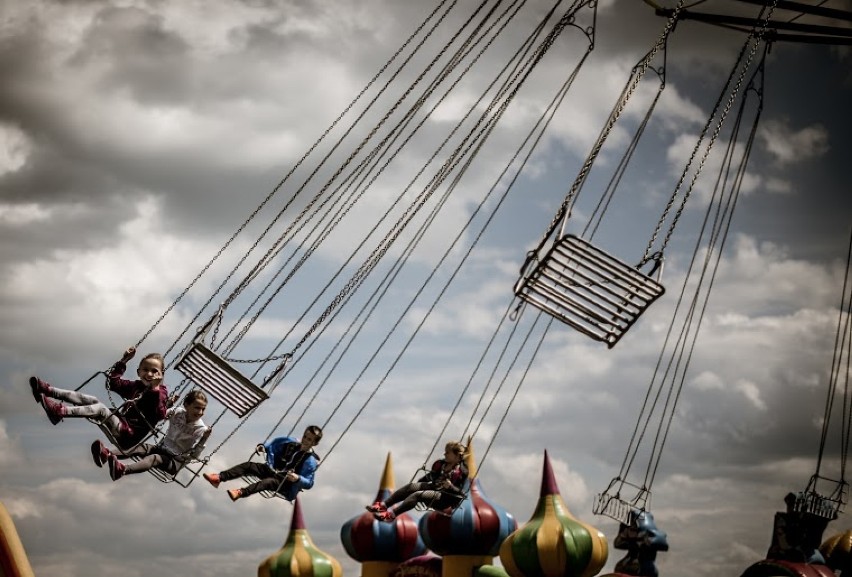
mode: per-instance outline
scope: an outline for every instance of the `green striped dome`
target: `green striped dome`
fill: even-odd
[[[342,577],[342,569],[338,561],[315,546],[305,527],[298,498],[296,498],[290,532],[285,543],[279,551],[266,559],[258,568],[258,577]]]
[[[545,453],[541,495],[534,514],[525,525],[510,535],[503,543],[500,550],[500,558],[505,569],[511,577],[590,577],[597,574],[606,562],[608,554],[608,546],[605,536],[595,528],[573,517],[559,493],[547,453]]]

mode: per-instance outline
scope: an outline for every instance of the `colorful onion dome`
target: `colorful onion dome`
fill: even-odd
[[[430,553],[426,554],[414,557],[399,564],[388,574],[388,577],[442,577],[442,558]]]
[[[834,570],[842,573],[852,574],[852,530],[848,530],[827,539],[819,548],[826,561],[826,565]]]
[[[312,541],[306,529],[301,509],[300,501],[297,496],[294,502],[294,508],[290,531],[286,541],[279,551],[266,559],[258,568],[258,577],[342,577],[342,569],[340,563],[334,558],[317,548]]]
[[[418,532],[416,521],[406,514],[402,514],[391,523],[377,521],[370,512],[365,511],[359,515],[348,520],[341,529],[341,541],[348,555],[359,562],[384,561],[397,563],[423,554],[426,550]],[[374,501],[385,501],[394,489],[394,480],[391,455],[388,454],[379,490]]]
[[[741,577],[836,577],[834,571],[826,565],[802,563],[779,560],[769,560],[767,559],[754,564],[745,571]]]
[[[598,573],[607,560],[608,548],[605,536],[593,527],[574,518],[563,501],[556,483],[547,452],[545,452],[540,499],[532,518],[521,528],[507,538],[500,549],[500,558],[505,569],[513,577],[589,577]]]
[[[504,539],[518,527],[514,517],[504,509],[486,498],[479,482],[473,450],[471,441],[464,455],[469,477],[464,486],[467,497],[455,511],[449,516],[442,513],[432,512],[422,517],[419,524],[420,532],[427,547],[439,555],[496,556]]]

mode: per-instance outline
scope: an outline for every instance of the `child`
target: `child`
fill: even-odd
[[[113,454],[99,439],[92,443],[91,450],[95,464],[100,467],[108,461],[111,478],[116,481],[126,474],[134,474],[144,472],[155,466],[173,477],[187,460],[197,458],[204,449],[207,440],[213,429],[206,426],[201,419],[207,407],[207,397],[202,390],[192,390],[186,396],[181,407],[169,408],[167,412],[169,427],[162,441],[158,445],[141,444],[123,453]],[[136,462],[126,465],[118,461],[135,457],[140,458]]]
[[[141,360],[137,370],[138,380],[132,381],[121,378],[126,369],[126,364],[136,353],[135,347],[129,347],[121,358],[109,371],[106,388],[117,393],[127,401],[114,412],[95,397],[75,391],[56,388],[34,376],[29,379],[34,400],[42,405],[51,423],[55,425],[65,418],[89,418],[95,420],[109,432],[120,449],[125,450],[135,446],[153,430],[154,425],[165,418],[168,404],[168,391],[163,383],[164,359],[159,353],[148,354]],[[57,402],[52,399],[60,399],[68,404]]]
[[[448,442],[445,448],[444,458],[434,462],[429,472],[416,482],[410,483],[397,490],[384,502],[378,501],[366,508],[380,521],[392,521],[399,515],[414,508],[418,503],[424,503],[434,510],[450,515],[453,509],[459,505],[464,498],[463,487],[468,475],[467,468],[463,461],[465,448],[460,442]]]
[[[219,473],[206,473],[202,476],[216,488],[222,483],[248,474],[261,479],[243,488],[227,490],[232,501],[263,491],[276,491],[289,501],[293,501],[300,490],[308,490],[313,486],[315,473],[319,459],[311,449],[320,442],[323,434],[321,427],[313,425],[306,428],[301,440],[291,437],[279,437],[265,444],[256,445],[256,453],[266,452],[266,463],[245,462]]]

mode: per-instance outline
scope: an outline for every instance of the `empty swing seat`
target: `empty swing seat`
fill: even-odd
[[[196,341],[181,358],[176,365],[177,369],[202,389],[209,393],[228,409],[235,413],[238,417],[242,417],[269,397],[266,392],[257,386],[250,380],[230,366],[224,359],[201,343]]]
[[[638,486],[616,477],[611,482],[608,488],[603,492],[597,495],[593,504],[593,513],[608,517],[620,523],[630,524],[632,512],[646,510],[651,494],[647,488]],[[628,499],[622,498],[621,493],[626,490],[634,494],[632,498]]]
[[[664,293],[664,287],[635,268],[611,256],[574,235],[566,235],[557,240],[530,272],[525,271],[515,287],[515,294],[523,300],[567,324],[595,340],[603,342],[611,349],[643,312]]]

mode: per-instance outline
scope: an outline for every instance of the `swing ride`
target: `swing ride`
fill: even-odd
[[[207,263],[135,345],[137,349],[174,312],[189,318],[165,352],[167,363],[183,376],[177,394],[199,387],[218,405],[212,424],[221,440],[206,456],[186,461],[175,477],[153,468],[157,480],[188,487],[217,452],[260,410],[269,407],[277,418],[264,443],[288,422],[291,435],[313,409],[322,429],[340,431],[319,466],[323,465],[394,373],[461,272],[518,182],[594,47],[597,1],[576,1],[566,8],[557,3],[515,44],[509,61],[488,71],[489,79],[429,153],[412,177],[401,185],[390,177],[425,131],[432,114],[458,93],[485,53],[507,38],[523,3],[478,5],[455,30],[444,31],[444,22],[459,6],[446,0],[439,3]],[[670,10],[647,0],[665,20],[661,35],[634,67],[605,124],[540,242],[529,251],[502,315],[420,468],[425,472],[439,443],[465,410],[473,406],[457,439],[479,439],[490,426],[490,439],[457,504],[443,514],[452,519],[477,487],[477,476],[555,321],[612,349],[666,291],[662,283],[666,251],[716,143],[728,142],[695,244],[660,354],[619,472],[595,500],[593,512],[619,522],[624,543],[638,530],[654,533],[656,550],[666,550],[665,534],[655,528],[650,505],[653,484],[683,388],[744,179],[763,105],[766,56],[773,41],[848,42],[847,33],[772,18],[776,8],[841,19],[848,13],[779,0],[769,3],[757,18],[715,17],[684,7],[683,0]],[[649,224],[650,237],[631,265],[592,242],[611,206],[617,210],[616,194],[666,85],[667,42],[681,20],[729,25],[745,32],[743,45],[657,222]],[[440,215],[445,214],[512,104],[547,55],[569,33],[585,43],[550,94],[549,103],[519,140],[490,187],[479,196],[469,218],[453,231],[431,270],[424,270],[422,252]],[[575,231],[580,197],[603,149],[650,70],[659,81],[607,186],[598,197],[587,223]],[[831,385],[816,473],[789,505],[791,513],[832,521],[842,512],[849,484],[822,476],[820,468],[836,382]],[[379,308],[401,283],[411,296],[402,306]],[[336,269],[316,260],[342,246],[351,250]],[[351,219],[378,215],[360,237],[352,237]],[[643,447],[650,455],[641,481],[631,474]],[[273,325],[277,341],[259,355],[253,353]],[[848,321],[838,328],[838,350],[852,342]],[[347,402],[352,416],[347,423],[331,425]],[[383,332],[376,345],[362,337],[379,325]],[[838,352],[831,376],[840,379],[842,353]],[[275,390],[288,382],[286,402],[279,403]],[[254,233],[247,251],[235,240]],[[397,195],[379,194],[380,186],[399,190]],[[338,386],[345,366],[349,386]],[[282,497],[281,491],[264,491],[263,497]]]

